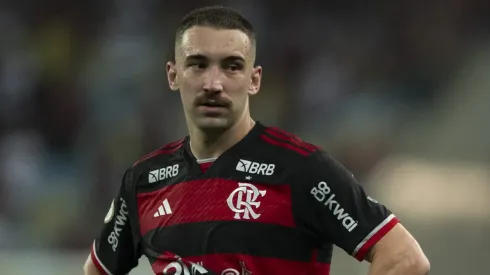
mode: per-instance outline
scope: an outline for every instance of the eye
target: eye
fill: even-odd
[[[204,62],[192,62],[194,63],[189,63],[187,66],[190,68],[197,69],[201,70],[206,68],[207,66],[208,65]]]
[[[241,70],[243,66],[241,64],[233,63],[231,64],[229,64],[226,69],[233,72],[236,71]]]
[[[205,63],[201,62],[202,63],[198,63],[194,64],[194,68],[195,67],[199,69],[205,69],[207,67]]]

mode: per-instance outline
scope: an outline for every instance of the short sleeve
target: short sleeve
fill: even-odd
[[[137,265],[140,255],[138,241],[133,235],[135,222],[134,210],[132,207],[135,200],[135,193],[133,192],[131,174],[129,170],[125,174],[120,189],[111,204],[99,235],[94,241],[91,252],[91,259],[102,274],[115,275],[126,274]]]
[[[324,152],[319,151],[311,155],[300,173],[302,173],[293,192],[293,202],[295,214],[299,227],[317,240],[320,246],[326,243],[333,243],[360,261],[364,259],[367,252],[388,232],[400,221],[386,207],[368,196],[349,171],[338,162]]]

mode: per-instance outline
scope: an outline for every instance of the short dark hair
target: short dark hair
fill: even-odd
[[[181,38],[185,31],[195,26],[202,26],[211,27],[219,29],[239,30],[245,33],[254,44],[256,41],[256,36],[252,24],[242,15],[237,10],[222,6],[208,6],[193,10],[183,17],[176,33],[176,42],[180,41]]]

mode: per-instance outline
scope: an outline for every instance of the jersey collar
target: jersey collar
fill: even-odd
[[[247,135],[217,158],[212,165],[204,174],[212,173],[216,169],[218,169],[231,160],[237,158],[235,157],[245,150],[258,138],[259,138],[265,127],[265,126],[258,121],[257,120],[254,126]],[[203,174],[200,168],[197,160],[192,153],[190,146],[190,138],[191,137],[187,136],[184,141],[184,158],[186,162],[192,175],[201,175]]]

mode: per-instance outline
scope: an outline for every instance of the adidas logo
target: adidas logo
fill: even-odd
[[[172,214],[172,211],[169,204],[168,199],[165,199],[162,204],[162,205],[159,206],[158,211],[157,210],[154,214],[154,217],[164,216],[165,215]]]

